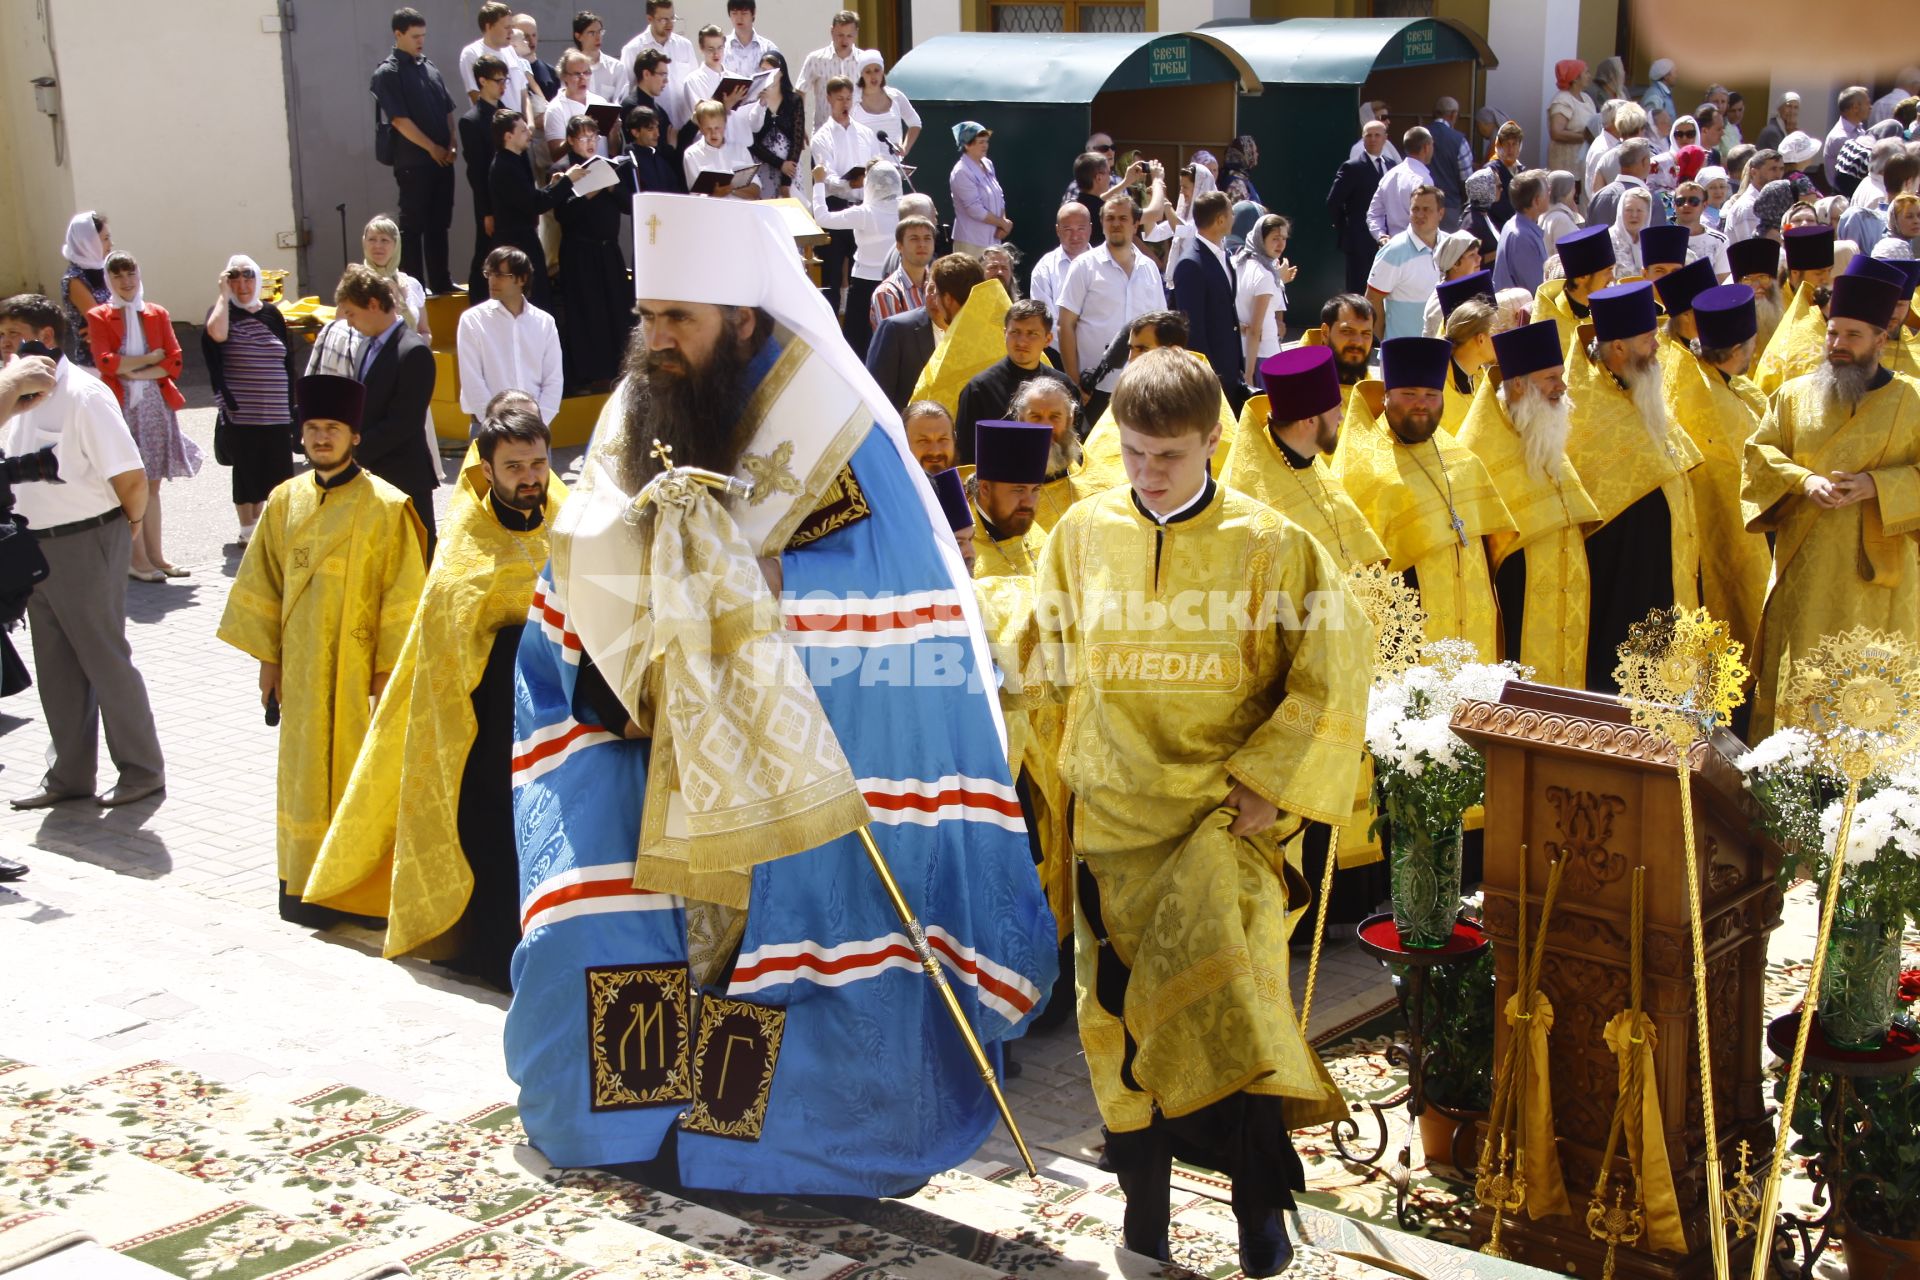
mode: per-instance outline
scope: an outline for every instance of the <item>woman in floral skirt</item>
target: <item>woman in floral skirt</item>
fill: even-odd
[[[160,492],[162,481],[196,475],[202,462],[199,448],[182,434],[175,414],[186,402],[175,381],[182,369],[182,354],[167,311],[143,298],[139,265],[130,253],[112,252],[103,262],[111,300],[86,312],[89,343],[101,378],[114,391],[142,458],[150,489],[145,518],[133,538],[130,577],[150,583],[187,575],[189,571],[171,564],[163,555]]]

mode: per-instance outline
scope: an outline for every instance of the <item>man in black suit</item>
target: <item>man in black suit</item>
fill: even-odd
[[[376,100],[376,152],[382,139],[381,129],[390,129],[388,162],[393,168],[398,191],[402,270],[422,283],[429,293],[451,292],[448,239],[455,197],[453,116],[454,102],[436,66],[423,56],[427,21],[416,10],[404,6],[392,14],[394,48],[374,72],[369,86]]]
[[[1235,278],[1223,244],[1232,222],[1232,202],[1224,192],[1214,191],[1201,196],[1193,202],[1192,215],[1196,235],[1182,243],[1175,253],[1168,274],[1171,307],[1187,315],[1189,330],[1188,348],[1205,356],[1221,383],[1224,393],[1236,416],[1251,392],[1244,382],[1244,349],[1235,301]]]
[[[1336,243],[1346,258],[1346,286],[1349,293],[1364,294],[1367,279],[1379,245],[1368,228],[1366,216],[1375,191],[1391,164],[1383,154],[1387,140],[1387,126],[1374,120],[1363,127],[1361,156],[1344,162],[1338,169],[1327,199],[1328,216],[1336,232]]]
[[[957,253],[936,260],[931,267],[931,283],[923,306],[884,319],[874,333],[867,352],[866,366],[895,408],[902,409],[912,400],[913,389],[936,347],[936,326],[943,332],[966,301],[975,286],[985,281],[984,269],[978,261]]]
[[[658,49],[647,49],[636,56],[632,70],[634,77],[634,86],[620,101],[623,119],[630,115],[635,106],[647,106],[655,112],[659,120],[660,134],[656,147],[676,171],[681,168],[680,153],[675,143],[677,132],[665,102],[670,75],[671,60]]]
[[[488,300],[490,294],[483,273],[484,261],[493,247],[493,221],[489,176],[494,149],[492,125],[508,80],[507,64],[492,55],[482,55],[473,66],[479,96],[458,119],[460,147],[465,163],[466,177],[473,199],[475,227],[473,255],[466,278],[470,302],[475,306]]]
[[[362,468],[397,487],[411,499],[427,533],[429,563],[437,537],[432,494],[439,481],[438,461],[424,432],[436,381],[434,353],[398,316],[390,283],[362,264],[352,264],[344,272],[335,294],[336,312],[365,340],[354,375],[365,385],[366,395],[355,458]]]

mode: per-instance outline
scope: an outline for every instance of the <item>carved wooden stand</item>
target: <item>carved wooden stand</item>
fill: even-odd
[[[1551,859],[1567,859],[1542,968],[1541,987],[1554,1005],[1549,1071],[1559,1152],[1569,1193],[1594,1185],[1618,1090],[1618,1061],[1603,1041],[1603,1029],[1628,1002],[1630,870],[1646,865],[1645,1003],[1658,1037],[1654,1074],[1689,1252],[1684,1257],[1631,1247],[1616,1254],[1617,1275],[1655,1280],[1693,1280],[1713,1273],[1707,1239],[1703,1126],[1700,1114],[1679,784],[1668,745],[1632,724],[1625,708],[1608,696],[1515,682],[1498,703],[1465,703],[1454,715],[1455,730],[1482,750],[1487,760],[1484,923],[1495,949],[1498,1008],[1514,993],[1518,967],[1515,942],[1520,857],[1528,856],[1527,884],[1544,887]],[[1767,936],[1780,920],[1781,896],[1775,881],[1781,851],[1756,830],[1756,812],[1731,761],[1743,747],[1728,733],[1692,751],[1693,794],[1703,897],[1718,1136],[1729,1183],[1739,1168],[1738,1144],[1751,1143],[1750,1167],[1763,1170],[1773,1147],[1762,1070],[1764,968]],[[1506,1222],[1501,1240],[1515,1260],[1572,1276],[1599,1276],[1605,1251],[1578,1215],[1532,1219],[1523,1214]],[[1484,1209],[1475,1213],[1475,1242],[1484,1241],[1492,1219]],[[1753,1242],[1731,1241],[1737,1274]],[[1496,1027],[1495,1061],[1504,1054],[1508,1027]],[[1538,918],[1538,891],[1529,897],[1529,913]],[[1615,1175],[1628,1176],[1623,1153]]]

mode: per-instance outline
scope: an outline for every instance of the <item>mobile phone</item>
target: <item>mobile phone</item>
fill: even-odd
[[[37,340],[30,339],[20,342],[16,353],[20,356],[41,356],[58,361],[62,353],[58,350],[49,347]]]
[[[265,708],[265,724],[269,727],[276,727],[280,724],[281,713],[277,695],[270,693]]]

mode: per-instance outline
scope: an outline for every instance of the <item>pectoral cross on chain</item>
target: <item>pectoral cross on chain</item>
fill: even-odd
[[[658,231],[663,224],[662,220],[657,213],[649,217],[646,224],[649,231],[649,245],[657,244]]]
[[[1464,519],[1456,512],[1451,512],[1451,526],[1455,533],[1461,547],[1467,547],[1467,539]]]

